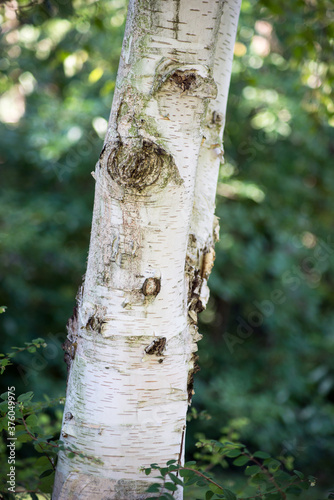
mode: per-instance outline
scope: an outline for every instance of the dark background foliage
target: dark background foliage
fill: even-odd
[[[226,162],[221,166],[217,199],[217,214],[220,218],[221,233],[214,270],[210,279],[211,297],[207,310],[201,314],[200,371],[196,376],[193,407],[207,411],[212,419],[190,421],[188,433],[188,456],[196,455],[196,435],[218,438],[221,430],[229,424],[250,448],[263,449],[319,478],[318,496],[333,486],[331,469],[334,462],[334,397],[333,270],[334,239],[332,233],[334,176],[333,163],[334,142],[333,65],[334,6],[332,0],[304,1],[244,0],[242,6],[224,136]],[[126,13],[125,0],[71,1],[50,0],[39,3],[2,3],[2,51],[0,84],[1,258],[0,264],[1,304],[9,308],[0,316],[4,352],[42,336],[49,346],[31,355],[22,353],[2,377],[3,387],[15,384],[17,393],[33,391],[36,399],[61,397],[65,394],[66,372],[61,345],[65,338],[65,324],[73,309],[75,295],[85,269],[89,240],[94,184],[91,174],[101,149],[112,99]],[[60,420],[60,406],[45,412],[43,424],[49,425]],[[34,465],[31,459],[31,469],[22,466],[21,478],[32,476]],[[21,458],[30,453],[22,446]],[[311,491],[304,498],[314,498]]]

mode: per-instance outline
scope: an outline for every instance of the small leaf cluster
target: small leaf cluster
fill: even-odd
[[[144,469],[146,475],[150,475],[152,471],[158,471],[160,475],[154,476],[159,481],[150,485],[147,490],[148,493],[157,493],[157,495],[149,498],[164,500],[171,500],[178,487],[188,488],[196,485],[196,492],[200,491],[201,497],[210,500],[222,499],[229,500],[285,500],[291,497],[299,497],[303,492],[316,484],[316,478],[312,476],[305,477],[303,473],[297,470],[290,473],[284,469],[282,462],[263,451],[250,452],[244,444],[225,440],[219,441],[202,439],[198,446],[220,457],[220,464],[225,468],[226,464],[235,467],[242,468],[246,479],[246,487],[238,491],[233,491],[222,484],[209,472],[209,468],[199,462],[194,461],[188,462],[183,466],[175,460],[169,460],[164,468],[155,463]],[[215,458],[214,464],[218,465],[219,461]]]
[[[12,365],[11,359],[19,353],[26,351],[30,353],[35,353],[37,349],[43,347],[47,347],[47,343],[41,338],[37,338],[29,342],[25,342],[23,347],[12,347],[13,351],[9,353],[4,354],[0,352],[0,374],[3,374],[7,366]],[[5,306],[0,306],[0,313],[5,312]]]
[[[15,464],[17,472],[17,492],[21,491],[28,491],[32,499],[36,497],[36,493],[51,493],[54,479],[54,474],[57,454],[61,446],[61,442],[52,440],[54,433],[58,431],[58,426],[51,425],[48,416],[45,411],[64,402],[64,398],[59,398],[51,400],[45,396],[46,400],[43,402],[32,402],[34,392],[30,391],[25,393],[18,395],[15,403],[12,407],[15,414],[15,442],[17,453],[24,446],[26,450],[24,459],[20,459],[20,453],[18,453]],[[7,413],[9,405],[8,402],[8,391],[0,395],[1,400],[0,405],[0,431],[7,431],[8,421]],[[30,469],[30,475],[25,474],[25,469]],[[0,490],[4,489],[5,484],[0,484]],[[2,464],[4,471],[9,465]]]
[[[212,418],[210,414],[205,410],[199,411],[195,407],[191,407],[187,415],[187,420],[188,422],[192,420],[203,420],[201,421],[209,420]]]
[[[156,463],[151,464],[150,467],[144,469],[145,475],[150,475],[153,469],[159,471],[159,476],[153,476],[162,482],[152,484],[146,489],[147,493],[156,493],[159,495],[150,497],[151,499],[174,500],[173,493],[178,490],[178,486],[183,487],[187,484],[187,479],[186,466],[194,462],[186,464],[182,467],[178,464],[176,460],[171,460],[167,462],[166,467],[161,467]]]
[[[45,411],[60,404],[64,404],[64,398],[57,398],[52,400],[45,396],[46,400],[43,402],[33,402],[33,392],[30,391],[18,396],[13,408],[15,412],[15,426],[16,448],[18,449],[25,445],[28,452],[31,447],[40,455],[38,459],[35,454],[30,451],[31,458],[25,458],[21,463],[18,459],[17,464],[18,469],[29,466],[33,472],[34,478],[28,477],[22,482],[18,481],[18,488],[22,487],[23,491],[28,492],[32,498],[36,498],[36,493],[43,493],[50,494],[52,490],[56,466],[57,456],[60,451],[66,453],[69,458],[87,459],[95,462],[102,463],[97,459],[80,452],[75,445],[68,446],[61,440],[55,440],[53,435],[59,433],[59,424],[56,428],[46,424],[46,415]],[[2,402],[0,402],[0,431],[7,431],[8,391],[0,395]]]

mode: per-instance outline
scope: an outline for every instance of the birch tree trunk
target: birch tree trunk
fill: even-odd
[[[144,499],[151,495],[143,493],[152,480],[144,475],[140,468],[154,462],[164,465],[170,459],[183,460],[187,408],[193,393],[193,375],[196,370],[197,341],[201,338],[197,328],[197,313],[204,309],[208,298],[207,280],[214,260],[214,243],[218,234],[218,223],[214,216],[215,194],[219,164],[222,158],[222,136],[240,0],[131,0],[113,103],[105,143],[94,173],[96,184],[92,230],[86,277],[77,297],[77,309],[68,324],[68,338],[65,343],[66,357],[70,368],[61,438],[68,447],[76,446],[80,452],[100,459],[104,465],[77,456],[71,459],[64,453],[59,454],[53,499]],[[175,493],[175,500],[182,498],[182,490]]]

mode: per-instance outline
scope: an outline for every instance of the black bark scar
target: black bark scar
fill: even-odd
[[[153,340],[151,344],[144,349],[147,354],[151,355],[155,354],[157,356],[161,356],[165,348],[166,344],[166,337],[162,337],[155,340]]]

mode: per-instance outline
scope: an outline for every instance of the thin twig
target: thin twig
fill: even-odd
[[[28,434],[33,440],[37,441],[37,438],[32,434],[28,428],[27,423],[26,425],[25,419],[21,410],[22,417],[22,421],[25,428]],[[41,443],[38,443],[39,448],[40,447],[42,451],[49,461],[54,471],[56,468],[52,460],[44,449]]]
[[[255,464],[259,466],[263,473],[268,476],[269,479],[275,487],[276,487],[277,491],[281,493],[283,499],[286,500],[286,494],[281,489],[274,477],[266,467],[252,455],[250,455],[244,452],[241,453],[241,454],[250,458]]]

